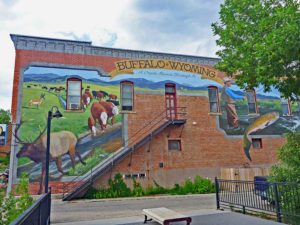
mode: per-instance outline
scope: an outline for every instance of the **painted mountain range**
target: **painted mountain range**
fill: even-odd
[[[107,79],[107,81],[100,79],[95,78],[89,79],[84,78],[78,75],[72,75],[62,76],[52,73],[46,73],[42,74],[24,74],[24,82],[29,82],[52,83],[65,83],[68,77],[76,77],[82,79],[84,83],[88,83],[101,85],[105,86],[110,85],[119,85],[122,80],[111,80]],[[136,87],[152,89],[155,90],[164,89],[166,83],[175,83],[178,90],[184,90],[195,91],[199,90],[206,91],[208,86],[201,86],[195,87],[188,84],[183,84],[175,82],[171,80],[167,80],[156,82],[151,81],[143,78],[127,78],[126,80],[132,81]],[[258,99],[269,99],[277,100],[280,98],[274,95],[264,94],[263,92],[260,92],[256,94]],[[245,96],[245,92],[234,90],[235,93],[242,96]],[[221,91],[221,88],[218,89]]]

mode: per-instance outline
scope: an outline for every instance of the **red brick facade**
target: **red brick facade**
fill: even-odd
[[[225,134],[218,129],[217,116],[209,113],[209,99],[204,95],[187,95],[183,92],[177,93],[177,107],[186,107],[186,123],[179,125],[170,125],[163,130],[142,146],[135,150],[124,159],[115,165],[105,174],[94,181],[94,186],[98,187],[107,185],[107,181],[117,173],[124,175],[129,174],[145,174],[147,177],[139,179],[143,185],[153,184],[153,180],[165,187],[171,187],[176,183],[180,183],[188,178],[192,178],[198,175],[211,178],[219,176],[221,167],[228,167],[259,166],[257,167],[270,166],[276,162],[276,154],[278,147],[284,143],[284,138],[272,138],[270,137],[262,139],[262,149],[255,149],[251,148],[252,161],[250,162],[245,155],[241,137],[237,138],[227,138]],[[107,73],[115,69],[114,62],[121,60],[126,58],[83,54],[77,54],[17,49],[16,53],[14,77],[12,100],[12,122],[16,122],[19,91],[19,82],[21,70],[27,67],[41,63],[52,65],[76,66],[99,68]],[[128,138],[132,137],[135,132],[143,127],[146,123],[150,121],[166,107],[166,102],[164,93],[145,93],[137,92],[134,96],[134,107],[133,112],[127,113],[128,129]],[[168,139],[181,140],[181,151],[168,151]],[[62,182],[54,182],[49,184],[54,187],[52,193],[60,193],[63,185]],[[38,184],[31,184],[35,190]],[[129,185],[132,181],[128,178]],[[225,76],[221,72],[220,77]]]
[[[238,139],[232,139],[226,138],[224,134],[217,129],[216,116],[209,114],[209,105],[208,98],[204,96],[177,96],[177,104],[179,107],[186,106],[186,123],[180,126],[176,125],[172,125],[168,127],[160,133],[153,137],[150,144],[149,142],[138,149],[134,150],[133,154],[114,166],[112,171],[108,172],[106,176],[100,177],[93,185],[97,187],[107,184],[108,178],[113,178],[115,173],[128,174],[146,173],[146,178],[139,179],[143,185],[152,184],[154,180],[161,185],[171,187],[176,183],[184,182],[188,177],[192,178],[198,175],[211,178],[215,176],[220,176],[220,167],[242,167],[250,165],[256,167],[270,166],[276,162],[276,154],[278,147],[284,143],[284,138],[267,138],[262,140],[263,144],[263,149],[255,149],[251,148],[252,162],[248,160],[243,151],[242,138]],[[133,134],[158,113],[160,113],[165,103],[165,95],[135,94],[135,112],[128,115],[129,138]],[[182,147],[182,151],[168,151],[168,139],[180,139]],[[163,163],[163,168],[158,167],[160,163]],[[179,137],[182,129],[182,137]],[[132,181],[128,179],[130,185]],[[192,122],[196,122],[195,126]]]

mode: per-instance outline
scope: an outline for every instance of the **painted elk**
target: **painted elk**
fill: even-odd
[[[50,141],[50,161],[55,161],[58,171],[65,175],[69,172],[64,172],[62,168],[62,155],[69,154],[72,163],[72,167],[75,168],[75,157],[77,156],[82,164],[84,165],[86,164],[81,157],[78,151],[76,151],[75,147],[77,143],[77,139],[73,133],[69,131],[63,131],[57,132],[51,132]],[[42,171],[40,183],[40,188],[38,194],[41,194],[43,186],[46,170],[46,153],[47,139],[47,135],[45,134],[46,128],[40,132],[39,136],[33,141],[29,142],[22,141],[17,134],[20,127],[25,121],[21,121],[17,127],[14,135],[16,139],[16,142],[22,145],[21,149],[17,154],[17,158],[23,157],[27,157],[36,163],[42,163]]]
[[[29,101],[29,107],[27,108],[31,108],[32,105],[37,105],[37,109],[38,109],[40,105],[45,98],[45,94],[43,94],[45,93],[41,94],[40,99],[33,99]]]

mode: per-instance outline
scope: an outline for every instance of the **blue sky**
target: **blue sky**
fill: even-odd
[[[14,47],[9,34],[16,34],[65,39],[91,41],[93,45],[99,46],[163,52],[212,57],[216,57],[217,48],[211,27],[211,23],[218,21],[218,13],[222,0],[109,0],[87,0],[83,1],[71,0],[46,0],[42,1],[32,0],[0,0],[0,58],[1,62],[0,73],[0,108],[10,109],[14,69],[15,53]]]

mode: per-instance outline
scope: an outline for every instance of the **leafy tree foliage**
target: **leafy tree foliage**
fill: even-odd
[[[285,144],[280,148],[278,153],[277,156],[280,161],[280,164],[272,167],[273,176],[269,177],[272,181],[285,182],[293,182],[300,183],[300,131],[293,133],[288,133],[287,136],[287,140]]]
[[[0,124],[8,124],[10,121],[10,111],[8,110],[0,109]]]
[[[286,97],[290,97],[293,99],[300,96],[300,63],[300,4],[298,0],[225,0],[224,4],[221,4],[220,17],[220,21],[212,24],[214,35],[218,36],[217,44],[222,49],[216,53],[223,60],[215,66],[221,71],[226,72],[228,76],[234,76],[238,85],[242,88],[251,88],[258,87],[259,83],[263,85],[265,91],[270,91],[270,87],[273,86],[277,89]]]

